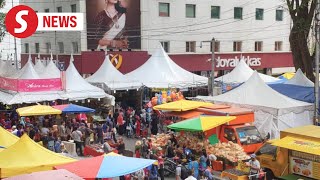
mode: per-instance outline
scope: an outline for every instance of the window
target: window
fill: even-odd
[[[194,41],[188,41],[190,42],[186,42],[186,52],[195,52],[196,48],[196,42]]]
[[[159,16],[164,17],[169,17],[170,15],[170,4],[168,3],[161,3],[160,1],[159,6]]]
[[[262,51],[263,43],[262,41],[256,41],[255,44],[255,51]]]
[[[57,12],[62,12],[62,6],[58,7],[57,8]]]
[[[35,53],[39,53],[40,51],[40,47],[39,43],[35,43]]]
[[[242,42],[240,41],[234,41],[233,44],[233,51],[242,51]]]
[[[276,21],[283,21],[283,10],[276,10]]]
[[[186,17],[189,18],[195,18],[196,16],[196,5],[190,4],[186,4]]]
[[[49,42],[47,43],[46,44],[46,53],[50,53],[51,49],[51,43]]]
[[[72,4],[71,7],[71,12],[77,12],[77,8],[76,4]]]
[[[78,42],[72,42],[73,53],[78,53],[79,51],[78,46]]]
[[[242,19],[243,17],[242,18],[243,14],[243,8],[241,7],[234,7],[234,19]]]
[[[236,132],[239,138],[241,144],[247,145],[250,144],[254,144],[261,143],[263,140],[259,132],[255,126],[245,126],[247,127],[242,127],[236,128]]]
[[[215,46],[214,49],[215,47],[215,52],[220,52],[220,41],[215,41]],[[210,52],[212,52],[212,45],[210,42]]]
[[[27,43],[24,44],[25,49],[25,53],[29,53],[29,44]]]
[[[282,51],[282,41],[276,41],[275,44],[275,51]]]
[[[263,20],[264,13],[264,9],[257,8],[256,11],[256,20]]]
[[[64,46],[63,42],[58,42],[59,53],[64,53]]]
[[[169,48],[170,45],[168,41],[165,41],[161,42],[161,44],[162,46],[166,53],[167,52],[168,54],[170,47]]]
[[[43,11],[47,13],[51,11],[49,9],[45,9],[45,10]]]
[[[211,6],[211,18],[218,19],[220,19],[220,6]]]
[[[233,141],[231,142],[237,143],[237,141],[234,130],[233,129],[225,128],[224,131],[224,137],[229,141]]]

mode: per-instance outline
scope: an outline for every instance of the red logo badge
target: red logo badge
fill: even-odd
[[[25,38],[30,36],[36,32],[38,25],[38,17],[35,11],[31,8],[27,6],[23,5],[19,5],[14,7],[7,13],[5,20],[6,27],[8,32],[15,37],[20,38]]]

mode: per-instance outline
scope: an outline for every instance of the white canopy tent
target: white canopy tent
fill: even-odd
[[[66,80],[65,91],[62,95],[63,99],[76,100],[80,100],[92,98],[96,99],[101,98],[108,98],[113,106],[115,104],[115,100],[114,96],[109,95],[104,92],[105,91],[101,89],[92,85],[85,80],[79,73],[75,67],[73,63],[73,56],[71,55],[70,63],[68,69],[66,70],[65,77]]]
[[[304,73],[300,70],[302,69],[298,69],[293,78],[290,79],[283,84],[287,84],[300,86],[309,87],[314,87],[314,83],[305,76]]]
[[[35,62],[34,68],[35,70],[39,75],[44,72],[46,67],[42,62],[40,59],[36,59]]]
[[[31,56],[29,56],[29,58],[27,62],[21,70],[14,75],[10,77],[12,78],[17,79],[38,79],[40,78],[38,74],[34,68],[34,66],[31,59]]]
[[[313,114],[313,105],[309,103],[304,102],[295,100],[285,96],[275,91],[264,83],[262,79],[261,79],[256,71],[250,78],[249,80],[237,88],[230,91],[224,94],[212,97],[208,96],[198,96],[197,99],[199,99],[216,103],[221,104],[235,105],[236,106],[249,108],[254,110],[255,114],[255,124],[259,131],[264,135],[270,133],[272,138],[276,138],[279,137],[279,132],[284,129],[294,127],[313,124],[312,118]]]
[[[51,78],[60,78],[61,76],[61,72],[57,67],[53,61],[52,59],[51,59],[48,64],[45,68],[40,74],[39,72],[40,77],[44,79]]]
[[[109,56],[110,55],[107,55],[103,63],[97,71],[91,76],[86,79],[89,83],[96,84],[103,84],[109,88],[107,89],[114,90],[121,90],[136,89],[140,88],[143,84],[135,80],[130,78],[130,77],[124,75],[114,67],[110,61]]]
[[[12,104],[33,103],[45,101],[50,101],[58,99],[62,99],[60,95],[63,91],[53,91],[33,92],[26,92],[6,91],[0,91],[0,99],[3,103],[11,105]],[[19,72],[14,75],[13,75],[9,78],[22,79],[40,79],[39,75],[38,74],[35,70],[33,64],[31,60],[31,56],[29,56],[29,58],[27,62],[24,66]]]
[[[247,81],[252,75],[254,72],[255,71],[251,69],[244,60],[240,60],[237,66],[229,73],[225,75],[215,78],[215,81],[220,81],[224,83],[231,84],[240,84]],[[258,73],[258,74],[263,81],[267,83],[269,83],[279,81],[279,79],[277,78],[260,73]]]
[[[7,77],[14,76],[17,72],[18,74],[18,70],[15,70],[17,69],[13,66],[11,61],[1,61],[0,68],[1,69],[0,72],[0,76],[3,77]]]
[[[208,83],[208,78],[194,74],[184,69],[179,66],[172,60],[170,58],[166,53],[160,43],[158,48],[146,62],[141,66],[135,70],[125,75],[129,78],[138,80],[144,85],[150,88],[158,88],[179,87],[193,87],[207,85]]]

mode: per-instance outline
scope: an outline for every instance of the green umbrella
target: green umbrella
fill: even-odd
[[[168,128],[179,131],[203,131],[201,132],[207,131],[221,125],[231,121],[232,120],[233,120],[237,117],[231,116],[201,116],[199,117],[186,120],[176,123],[169,125]]]

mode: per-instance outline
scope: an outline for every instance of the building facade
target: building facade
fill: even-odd
[[[131,32],[135,32],[139,31],[138,36],[135,33],[135,41],[139,41],[139,46],[129,47],[135,53],[146,52],[150,54],[155,50],[160,41],[164,48],[172,57],[183,56],[195,64],[196,69],[192,71],[210,71],[210,64],[207,69],[202,67],[197,69],[198,61],[208,60],[211,52],[211,45],[210,41],[215,37],[215,51],[217,54],[217,66],[225,67],[225,70],[232,68],[231,61],[243,59],[261,58],[273,58],[267,54],[282,54],[287,54],[287,57],[291,56],[288,37],[290,32],[291,20],[284,1],[280,0],[218,0],[214,1],[210,0],[135,0],[130,3],[135,3],[139,8],[139,12],[129,16],[130,9],[127,11],[126,24],[131,24],[125,29]],[[96,13],[92,11],[92,5],[102,5],[107,1],[103,0],[49,0],[42,2],[35,0],[22,0],[21,3],[30,6],[39,12],[83,12],[86,18],[85,25],[85,30],[81,32],[38,32],[31,37],[22,40],[22,53],[34,53],[47,54],[51,52],[60,56],[66,55],[71,53],[78,54],[87,51],[91,51],[97,46],[91,46],[89,40],[93,38],[89,31],[92,31],[92,23],[87,16]],[[266,71],[271,68],[278,73],[293,70],[286,67],[293,67],[291,60],[286,60],[287,64],[281,62],[279,68],[272,65],[261,67],[256,65],[255,68]],[[263,59],[264,64],[268,64],[268,59]],[[134,20],[135,24],[131,23],[135,17],[140,20]],[[228,54],[221,56],[218,54]],[[270,63],[275,61],[270,59]],[[114,52],[118,50],[113,49]]]

